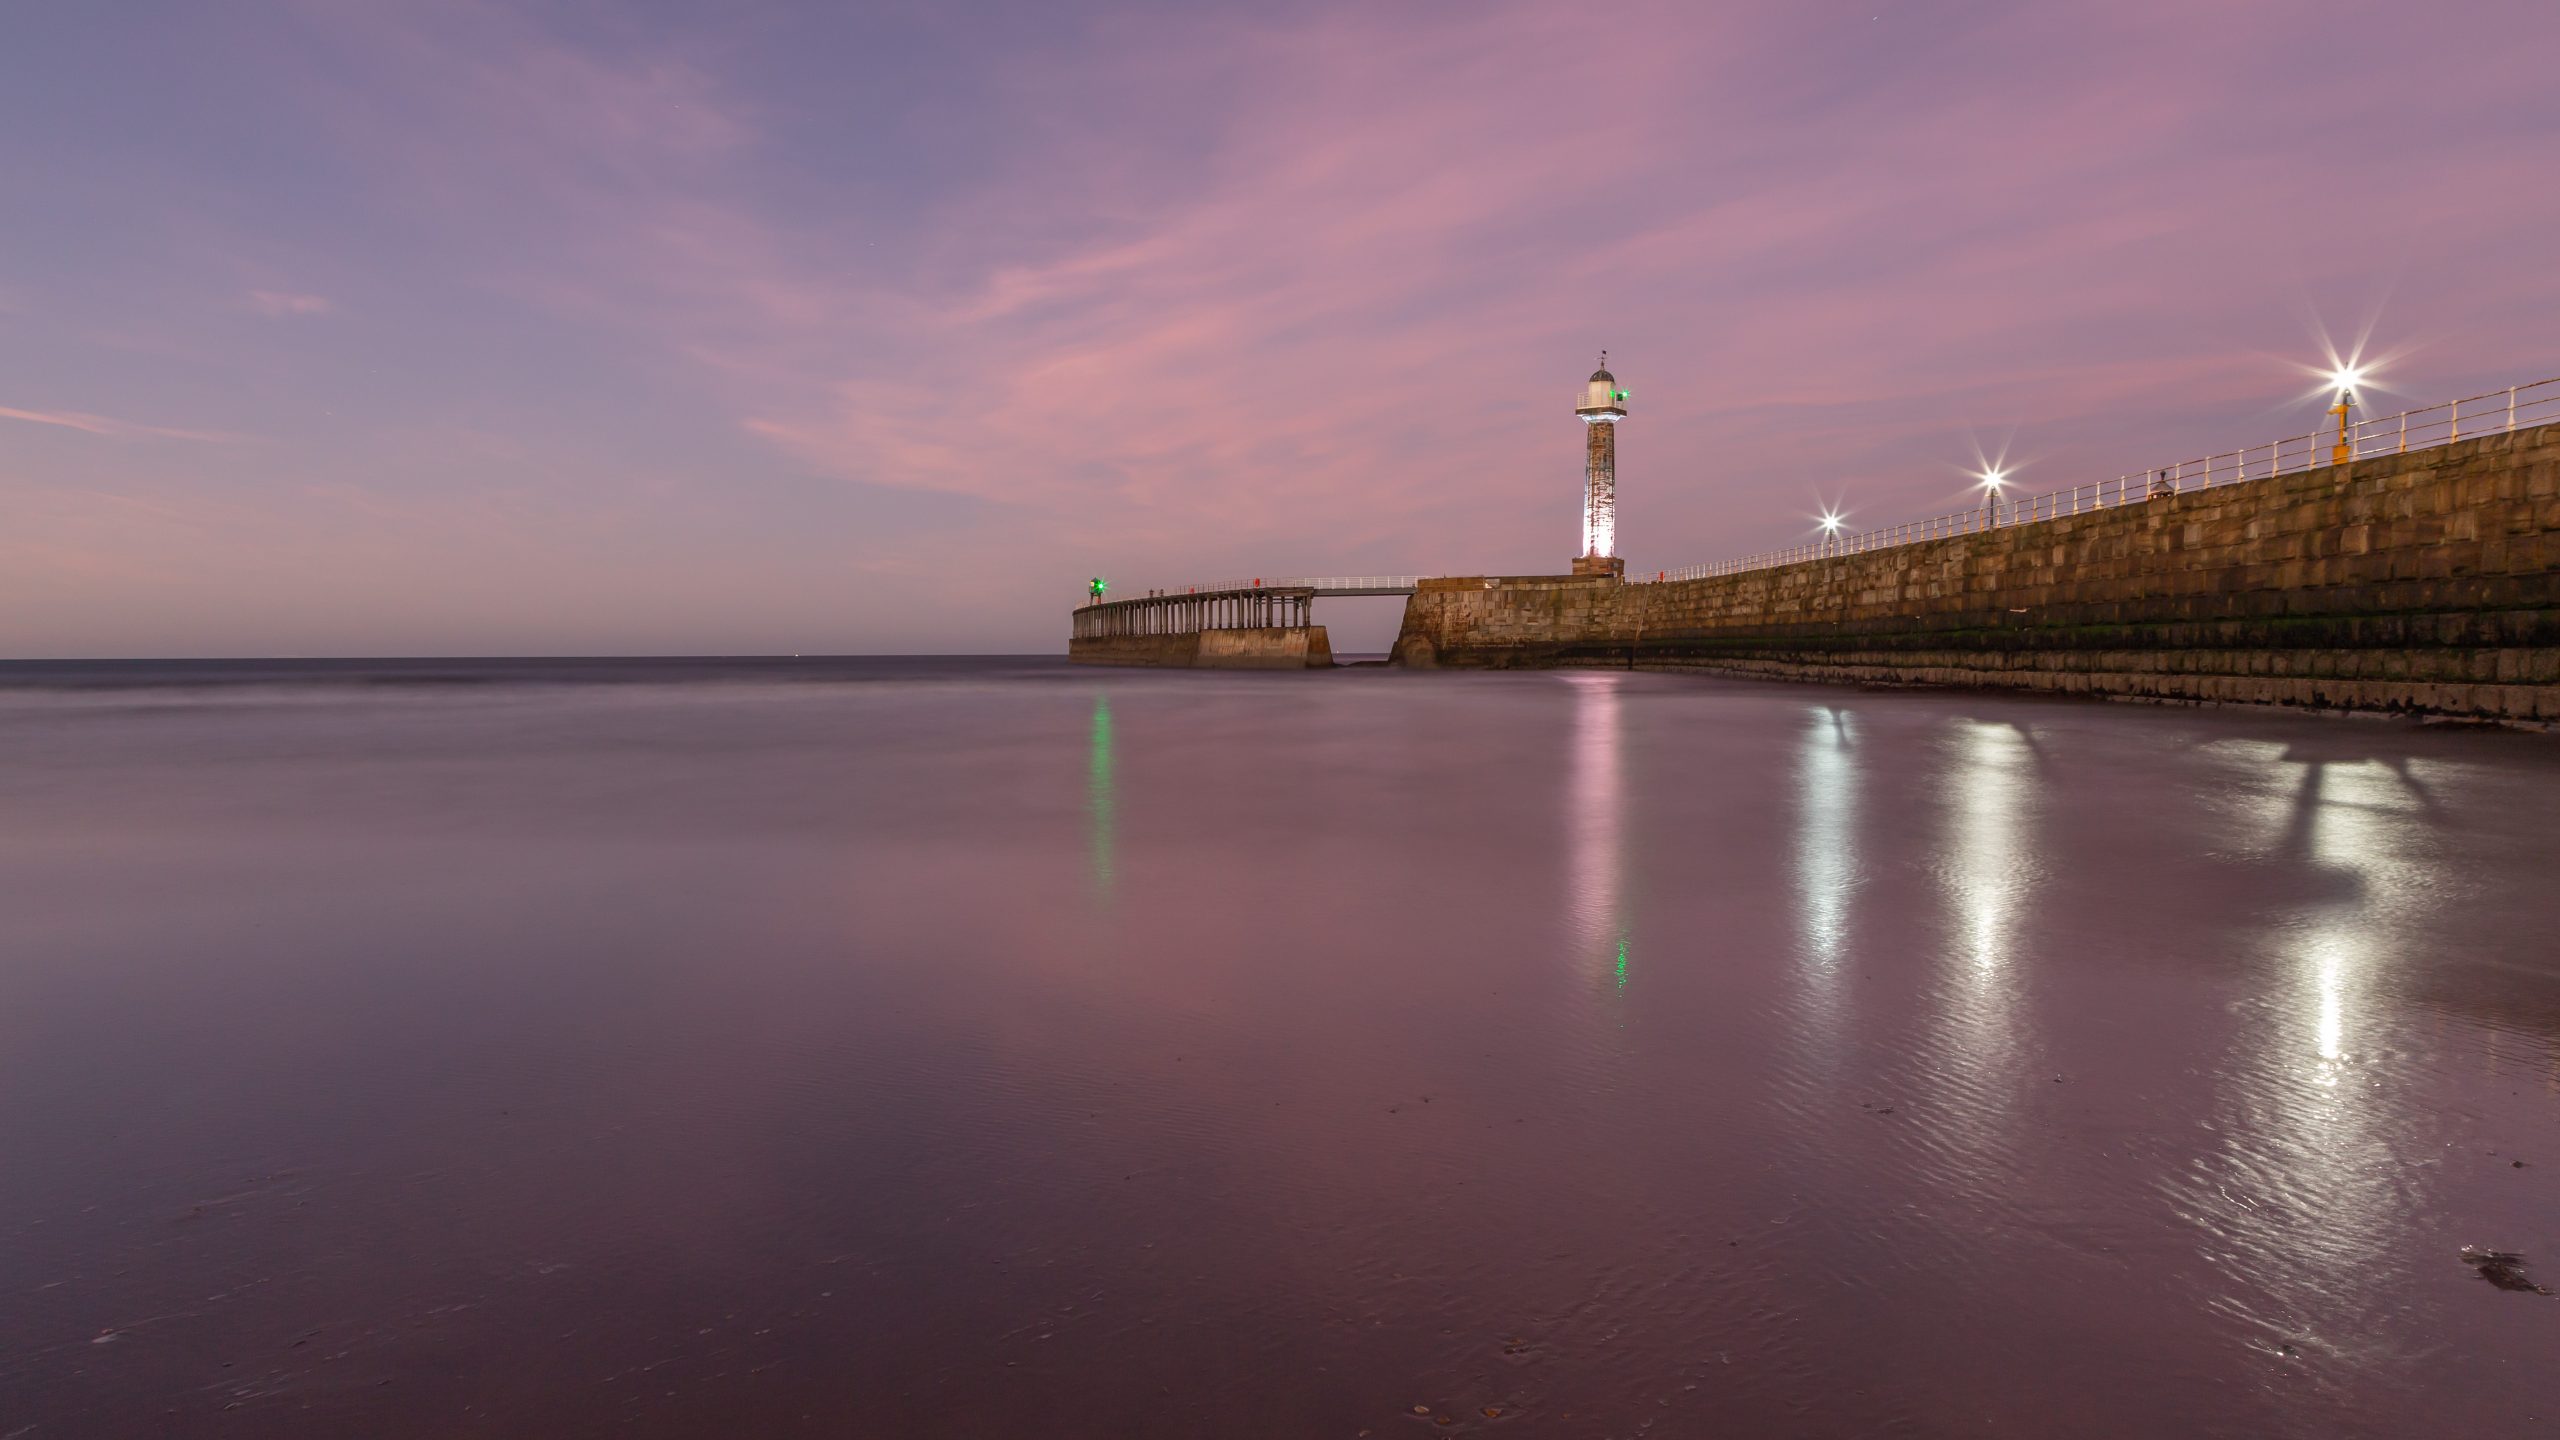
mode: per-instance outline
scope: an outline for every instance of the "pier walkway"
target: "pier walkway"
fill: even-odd
[[[1192,634],[1206,631],[1306,627],[1312,624],[1312,600],[1332,596],[1410,596],[1422,577],[1403,575],[1254,580],[1149,592],[1126,599],[1092,601],[1073,612],[1073,639]]]

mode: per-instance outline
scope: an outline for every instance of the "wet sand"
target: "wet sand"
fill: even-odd
[[[2462,1246],[2521,1254],[2521,1274],[2560,1289],[2560,744],[2549,738],[2274,715],[1789,687],[1650,675],[1225,675],[1077,670],[1047,662],[0,669],[0,1436],[936,1435],[2538,1435],[2560,1426],[2560,1299],[2493,1284]]]

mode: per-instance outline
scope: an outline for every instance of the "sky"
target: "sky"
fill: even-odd
[[[1087,576],[1129,591],[1259,575],[1560,573],[1578,546],[1582,439],[1573,399],[1603,346],[1632,401],[1619,438],[1620,549],[1635,574],[1799,544],[1831,505],[1856,529],[1967,507],[1977,458],[2002,453],[2030,493],[2312,430],[2322,419],[2313,368],[2362,341],[2377,414],[2560,374],[2560,5],[2536,0],[2436,4],[2062,3],[1011,3],[134,3],[19,7],[0,46],[0,657],[1059,652]],[[1367,642],[1394,608],[1343,611]]]

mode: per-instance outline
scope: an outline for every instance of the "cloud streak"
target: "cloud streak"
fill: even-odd
[[[30,424],[67,429],[107,439],[155,438],[214,443],[236,443],[251,438],[237,433],[145,424],[86,412],[24,409],[0,406],[0,418]]]
[[[334,307],[328,299],[320,295],[266,290],[254,290],[249,293],[249,302],[259,313],[272,317],[315,316],[329,314]]]

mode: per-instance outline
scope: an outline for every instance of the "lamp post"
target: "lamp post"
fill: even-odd
[[[1826,555],[1833,553],[1836,545],[1836,538],[1843,525],[1843,517],[1837,512],[1825,511],[1820,520],[1822,535],[1821,552]]]
[[[2351,413],[2356,403],[2355,387],[2365,378],[2360,367],[2349,365],[2334,368],[2329,377],[2336,396],[2329,413],[2337,419],[2338,435],[2332,453],[2332,463],[2342,465],[2352,461],[2354,448],[2351,419]]]
[[[1996,527],[1999,522],[1999,505],[2001,489],[2007,477],[2004,470],[1993,468],[1982,471],[1980,476],[1985,492],[1986,529]]]

